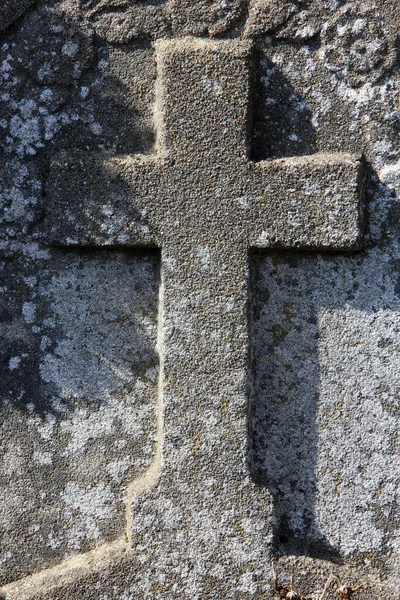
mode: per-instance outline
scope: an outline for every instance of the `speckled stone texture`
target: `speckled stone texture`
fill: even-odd
[[[101,540],[115,539],[124,528],[126,484],[135,474],[146,469],[153,449],[155,412],[153,403],[158,363],[154,348],[157,328],[157,260],[139,260],[121,252],[89,254],[50,251],[43,259],[41,272],[32,276],[32,262],[13,255],[2,267],[2,282],[7,287],[8,301],[2,308],[9,316],[2,323],[2,333],[7,341],[7,350],[3,347],[4,372],[2,384],[1,465],[1,483],[3,498],[1,510],[2,581],[10,581],[61,561],[66,556],[92,548]]]
[[[389,2],[234,0],[225,2],[78,0],[24,2],[7,0],[0,10],[0,130],[1,158],[0,269],[1,401],[0,478],[0,595],[11,600],[85,600],[273,598],[271,560],[284,584],[292,577],[304,596],[321,593],[326,577],[334,571],[346,585],[367,581],[359,600],[397,598],[400,586],[399,465],[399,208],[397,194],[400,182],[398,41],[399,7]],[[337,597],[333,581],[326,598]]]

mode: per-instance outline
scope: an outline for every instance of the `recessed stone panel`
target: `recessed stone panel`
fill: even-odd
[[[357,257],[288,256],[258,257],[255,266],[253,315],[254,385],[254,402],[251,416],[253,476],[274,495],[276,548],[280,554],[336,559],[372,555],[378,559],[399,550],[399,462],[398,447],[399,413],[399,384],[393,380],[393,374],[400,372],[397,274],[389,264],[382,268],[380,251],[375,250],[367,256]]]
[[[0,442],[0,565],[1,581],[5,583],[58,563],[68,556],[83,552],[124,535],[126,486],[150,464],[154,444],[156,391],[158,374],[158,358],[156,347],[159,272],[157,255],[139,256],[120,251],[80,252],[44,251],[40,270],[35,260],[8,257],[1,264],[1,297],[0,330],[2,337],[1,425]]]

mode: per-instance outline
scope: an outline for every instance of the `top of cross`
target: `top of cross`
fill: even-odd
[[[157,43],[158,71],[156,117],[160,154],[187,163],[200,163],[209,168],[214,164],[219,164],[229,161],[247,158],[249,151],[249,127],[250,119],[249,108],[251,81],[251,43],[246,41],[232,43],[231,41],[215,42],[194,38],[183,40],[162,40]]]

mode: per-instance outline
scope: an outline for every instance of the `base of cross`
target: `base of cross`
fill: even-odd
[[[126,599],[130,598],[155,599],[199,598],[204,599],[231,598],[243,600],[264,596],[270,589],[270,570],[272,539],[270,533],[272,509],[271,498],[266,490],[258,489],[250,479],[241,482],[240,489],[229,487],[216,491],[215,486],[207,501],[207,490],[194,490],[192,504],[183,511],[179,497],[166,498],[165,486],[162,475],[153,486],[134,499],[132,509],[135,515],[131,534],[113,542],[105,544],[94,550],[71,558],[58,565],[7,585],[0,590],[0,598],[10,600],[91,600],[95,598]],[[201,500],[196,502],[196,492]]]

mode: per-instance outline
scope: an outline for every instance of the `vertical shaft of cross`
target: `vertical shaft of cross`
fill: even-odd
[[[246,477],[245,469],[247,370],[248,336],[246,314],[247,290],[247,253],[240,243],[224,247],[217,245],[197,245],[193,248],[172,247],[168,245],[163,249],[164,325],[164,399],[165,421],[164,458],[166,470],[172,465],[173,477],[177,470],[182,470],[182,482],[193,477],[196,487],[202,488],[207,478],[217,477],[218,481],[229,485]]]
[[[247,159],[251,62],[250,43],[217,42],[198,40],[161,41],[157,45],[158,81],[157,106],[160,152],[168,157],[175,166],[171,179],[176,182],[176,188],[165,201],[163,219],[165,224],[165,214],[179,226],[166,228],[162,245],[164,320],[164,443],[164,466],[168,474],[169,463],[174,464],[171,485],[176,478],[178,466],[183,470],[179,478],[187,485],[190,476],[195,479],[199,497],[204,496],[204,481],[213,476],[220,482],[244,481],[247,475],[245,465],[248,334],[246,316],[248,292],[248,247],[240,222],[230,230],[226,199],[218,196],[220,165],[233,160],[240,164]],[[203,172],[205,177],[195,182],[192,196],[188,187],[180,188],[180,179],[186,181]]]

